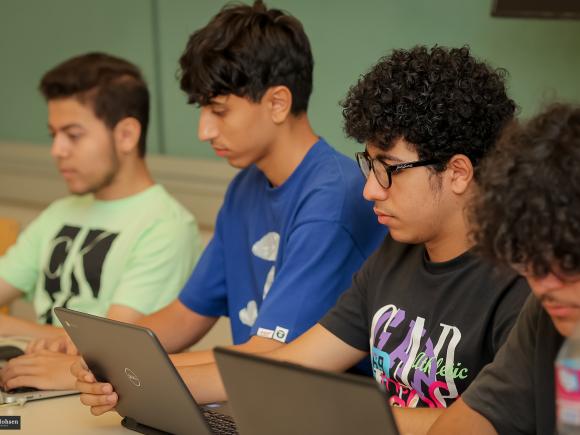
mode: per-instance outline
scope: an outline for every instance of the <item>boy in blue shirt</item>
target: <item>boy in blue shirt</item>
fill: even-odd
[[[384,238],[385,230],[376,220],[371,205],[362,198],[364,180],[354,161],[340,154],[313,131],[306,112],[311,91],[313,62],[309,41],[299,21],[279,10],[268,9],[258,0],[253,6],[227,6],[203,28],[193,33],[180,60],[181,72],[180,83],[190,102],[201,107],[198,135],[233,166],[242,169],[230,185],[217,219],[214,236],[178,299],[166,308],[143,319],[139,323],[155,331],[168,352],[179,351],[199,340],[215,323],[221,315],[231,319],[234,347],[242,351],[258,353],[274,350],[302,334],[320,319],[349,285],[353,274]],[[214,362],[211,351],[173,355],[173,362],[180,367]],[[104,407],[93,409],[93,413],[103,412],[115,405],[117,396],[113,393]]]

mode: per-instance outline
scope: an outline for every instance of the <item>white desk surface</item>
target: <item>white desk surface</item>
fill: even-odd
[[[0,407],[0,416],[21,416],[21,431],[12,431],[18,434],[35,435],[50,435],[54,434],[65,435],[76,435],[80,434],[87,435],[135,435],[136,433],[121,426],[121,417],[115,412],[110,412],[98,417],[93,416],[90,412],[89,408],[81,404],[78,395],[27,402],[24,406]]]

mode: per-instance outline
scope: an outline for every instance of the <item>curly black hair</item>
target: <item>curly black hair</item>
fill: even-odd
[[[231,94],[258,102],[270,87],[281,85],[288,87],[292,94],[291,113],[295,115],[306,112],[310,95],[312,90],[313,58],[309,41],[299,20],[278,9],[268,9],[261,0],[256,0],[252,6],[237,4],[226,5],[206,26],[196,31],[190,36],[187,46],[179,60],[180,68],[179,76],[181,89],[186,93],[190,104],[207,105],[215,96]]]
[[[475,169],[488,149],[492,147],[504,126],[512,119],[516,107],[514,101],[507,96],[505,84],[506,70],[495,69],[471,56],[469,47],[453,48],[417,46],[409,50],[399,49],[384,57],[351,87],[342,104],[345,134],[361,143],[370,143],[388,150],[399,137],[415,146],[420,159],[433,159],[440,163],[434,168],[441,172],[454,154],[463,154],[469,157]]]
[[[540,277],[552,272],[571,274],[580,273],[580,108],[563,104],[554,104],[544,112],[523,125],[514,124],[506,129],[496,148],[481,164],[480,191],[469,210],[474,229],[472,235],[478,251],[485,256],[510,265],[524,268],[527,273]]]

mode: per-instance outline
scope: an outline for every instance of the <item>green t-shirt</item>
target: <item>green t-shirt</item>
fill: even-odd
[[[23,292],[33,302],[39,322],[59,324],[52,314],[52,307],[61,306],[105,317],[111,304],[125,305],[146,315],[166,305],[174,299],[192,270],[201,250],[201,243],[196,222],[192,215],[158,184],[140,193],[123,199],[108,201],[96,200],[93,195],[70,196],[53,203],[23,231],[16,243],[0,260],[0,277]]]

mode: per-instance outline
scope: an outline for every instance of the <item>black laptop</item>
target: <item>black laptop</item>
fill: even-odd
[[[160,434],[164,433],[209,435],[214,434],[237,434],[232,418],[205,407],[199,407],[160,343],[152,331],[143,327],[86,314],[63,308],[55,308],[54,311],[96,378],[100,381],[111,383],[120,398],[115,409],[123,418],[123,425],[135,431],[147,434]]]
[[[214,353],[228,396],[228,400],[241,435],[337,435],[372,434],[397,435],[398,431],[386,396],[374,379],[359,376],[319,371],[288,363],[267,359],[222,348],[215,348]]]

